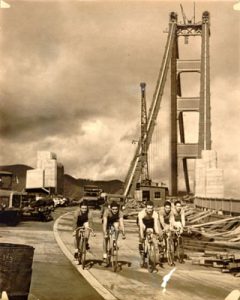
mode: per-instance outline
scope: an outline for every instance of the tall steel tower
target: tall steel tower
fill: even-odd
[[[171,72],[171,93],[170,126],[170,154],[169,191],[171,195],[178,195],[178,179],[179,175],[178,164],[181,160],[187,192],[190,192],[188,165],[187,163],[188,159],[193,159],[200,158],[202,150],[211,150],[210,95],[209,40],[210,34],[209,13],[205,11],[202,15],[202,21],[195,23],[195,16],[192,21],[187,19],[181,6],[183,14],[183,24],[179,23],[176,12],[170,12],[168,36],[163,57],[162,63],[157,81],[156,87],[147,117],[142,115],[142,135],[135,152],[125,179],[124,186],[124,196],[132,196],[135,190],[145,164],[147,155],[160,107],[169,67]],[[179,45],[178,41],[179,37],[184,37],[186,44],[192,36],[199,36],[201,39],[201,54],[199,58],[192,60],[181,59],[179,56]],[[199,116],[198,143],[187,143],[185,137],[184,119],[183,114],[190,112],[198,112]],[[196,72],[200,74],[200,78],[199,82],[200,88],[200,94],[193,97],[186,97],[182,92],[182,84],[181,75],[184,73],[194,73]],[[144,106],[145,96],[145,85],[142,85],[142,104]],[[142,111],[145,112],[146,108],[142,106]]]
[[[193,21],[188,19],[187,21],[184,13],[184,24],[177,23],[174,38],[171,60],[171,111],[170,150],[170,185],[169,190],[172,195],[176,195],[178,192],[178,176],[179,172],[178,167],[178,161],[181,160],[182,164],[187,193],[191,192],[190,191],[188,166],[187,159],[201,158],[201,150],[211,150],[211,137],[210,104],[210,78],[209,55],[209,48],[210,26],[209,21],[210,17],[209,12],[205,11],[202,15],[202,21],[195,24],[195,16]],[[187,44],[189,37],[198,36],[201,38],[201,57],[193,60],[182,60],[179,56],[179,45],[178,41],[179,37],[184,37]],[[183,113],[187,113],[188,112],[199,112],[198,143],[186,143],[185,138],[185,133]],[[195,72],[200,73],[200,94],[193,97],[186,97],[182,94],[181,75],[184,73],[193,73]]]

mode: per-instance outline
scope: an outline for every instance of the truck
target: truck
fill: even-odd
[[[3,223],[9,226],[15,226],[20,222],[21,218],[21,208],[22,202],[24,197],[26,197],[26,193],[22,192],[18,192],[13,190],[13,183],[16,179],[16,176],[13,175],[13,173],[5,171],[0,171],[0,223]]]
[[[85,185],[83,188],[83,193],[84,193],[82,198],[81,201],[85,200],[87,201],[89,206],[95,208],[100,208],[101,202],[101,195],[102,189],[95,185]]]

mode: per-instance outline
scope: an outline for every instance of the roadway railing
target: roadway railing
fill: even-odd
[[[225,214],[240,214],[240,199],[224,198],[211,198],[199,197],[195,197],[194,199],[194,203],[197,208],[206,208],[211,210],[222,211],[224,215]]]

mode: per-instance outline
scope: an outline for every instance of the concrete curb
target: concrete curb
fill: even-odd
[[[59,234],[58,231],[58,225],[62,217],[68,215],[66,214],[71,214],[68,212],[61,216],[54,222],[53,229],[54,236],[60,248],[64,254],[70,261],[72,264],[77,270],[88,282],[105,300],[117,300],[117,298],[104,287],[88,270],[83,270],[81,266],[77,264],[75,260],[73,260],[73,255],[65,245],[61,239]]]

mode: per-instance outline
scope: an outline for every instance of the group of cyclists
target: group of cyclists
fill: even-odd
[[[147,228],[153,229],[153,231],[156,235],[159,242],[159,251],[162,256],[163,253],[164,236],[169,237],[171,236],[176,243],[175,236],[172,234],[177,231],[181,235],[185,226],[185,214],[180,201],[178,200],[173,204],[169,201],[165,201],[164,206],[160,208],[159,212],[155,212],[153,202],[151,201],[146,202],[146,206],[143,210],[138,213],[137,223],[139,227],[139,251],[141,254],[144,250],[144,244]]]
[[[154,233],[159,241],[159,246],[163,242],[164,234],[169,236],[174,230],[178,230],[181,234],[185,226],[185,214],[180,201],[178,200],[173,204],[169,201],[165,201],[164,206],[160,208],[159,212],[155,211],[153,201],[147,201],[144,208],[138,213],[137,222],[139,230],[139,248],[140,254],[144,249],[144,242],[146,235],[146,231],[148,228],[152,228]],[[123,213],[119,204],[114,201],[111,203],[105,203],[102,215],[103,246],[103,262],[106,262],[107,256],[107,231],[109,227],[113,226],[115,230],[117,239],[121,230],[123,239],[125,239],[125,233]],[[90,250],[89,241],[89,237],[93,222],[92,212],[89,209],[87,200],[83,200],[80,204],[79,208],[74,212],[73,228],[74,244],[75,248],[74,257],[77,259],[79,243],[79,238],[76,230],[81,227],[85,228],[86,249]]]
[[[103,261],[106,262],[107,258],[107,237],[108,239],[107,232],[108,228],[112,226],[114,227],[116,235],[116,241],[118,238],[119,232],[122,231],[122,238],[125,239],[125,232],[123,218],[123,213],[117,203],[113,201],[109,206],[106,202],[104,206],[105,208],[102,215],[103,233],[104,238],[103,239]],[[92,216],[92,212],[89,210],[88,203],[85,199],[80,203],[80,207],[74,212],[73,229],[74,243],[75,249],[74,256],[76,259],[78,255],[79,241],[79,236],[77,230],[82,227],[86,228],[85,229],[86,250],[90,250],[89,241],[90,232],[92,227],[93,220]]]

